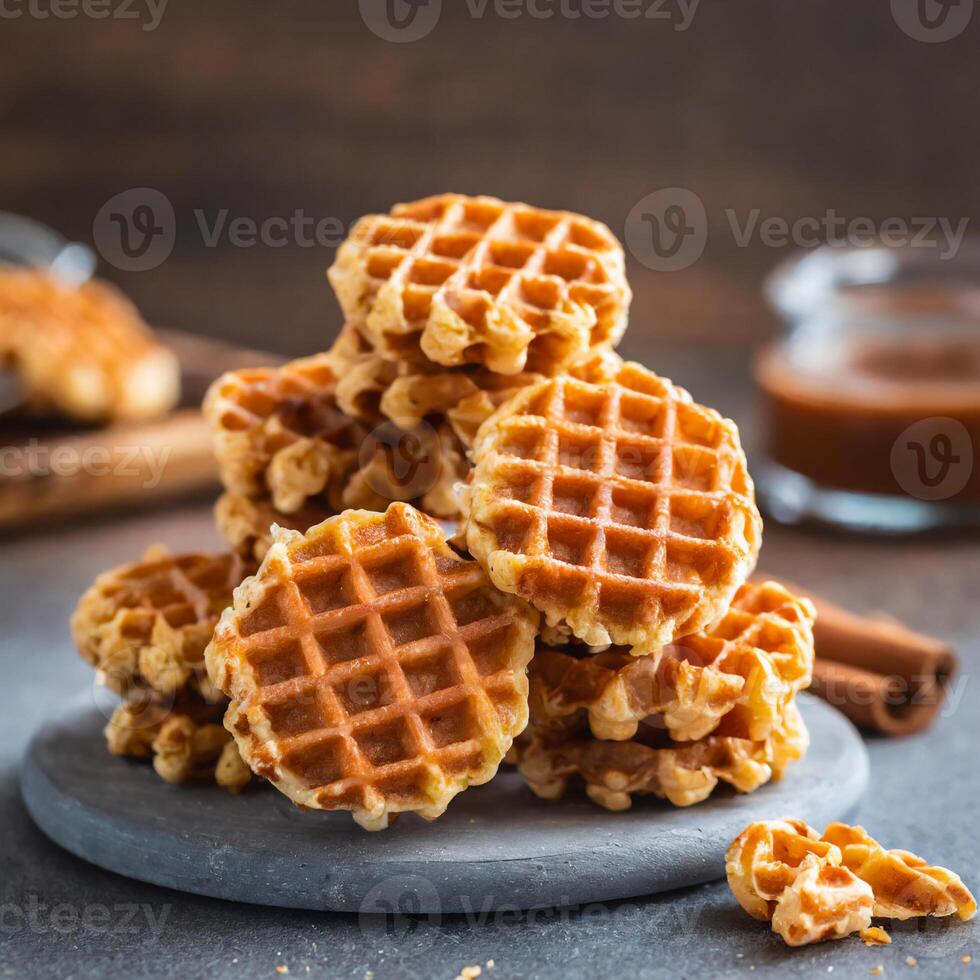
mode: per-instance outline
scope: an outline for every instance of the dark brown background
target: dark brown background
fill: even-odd
[[[787,253],[758,243],[739,249],[723,219],[726,207],[784,217],[821,216],[829,207],[848,217],[978,216],[980,15],[959,38],[940,44],[917,43],[899,30],[885,0],[703,0],[687,32],[659,20],[473,19],[462,0],[445,0],[442,19],[430,37],[408,45],[382,42],[364,26],[354,0],[300,0],[278,3],[171,0],[156,32],[124,20],[0,18],[0,208],[37,216],[77,239],[91,241],[93,217],[108,198],[132,186],[158,187],[173,201],[178,221],[177,247],[162,267],[139,274],[101,268],[135,298],[152,321],[297,353],[321,348],[340,316],[323,279],[330,249],[205,247],[193,217],[194,209],[259,219],[304,212],[349,222],[361,213],[448,188],[580,210],[606,220],[620,236],[627,213],[642,196],[665,185],[691,188],[706,204],[711,232],[702,260],[681,273],[654,273],[633,262],[631,274],[637,296],[627,350],[656,340],[754,340],[772,329],[758,292],[762,276]]]

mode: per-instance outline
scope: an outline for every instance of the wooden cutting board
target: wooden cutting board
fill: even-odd
[[[47,521],[82,514],[91,515],[115,510],[149,508],[166,501],[214,490],[220,485],[209,432],[200,413],[200,403],[210,382],[227,370],[281,363],[283,357],[177,331],[159,331],[160,339],[175,351],[182,366],[182,398],[180,407],[165,418],[149,422],[92,428],[20,417],[10,413],[0,415],[0,529],[33,530]]]

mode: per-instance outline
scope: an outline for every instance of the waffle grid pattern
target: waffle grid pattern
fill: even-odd
[[[72,618],[72,631],[81,656],[100,671],[105,685],[123,693],[146,687],[163,694],[177,693],[192,681],[207,684],[203,661],[204,650],[222,610],[230,603],[233,590],[256,566],[236,555],[172,554],[150,551],[143,561],[102,574],[82,597]],[[209,686],[201,693],[210,694]]]
[[[592,645],[619,643],[634,647],[633,653],[648,653],[711,622],[724,608],[749,571],[758,551],[761,524],[735,425],[690,400],[686,393],[636,365],[625,365],[614,382],[602,386],[567,377],[554,378],[519,394],[480,430],[475,451],[476,468],[470,493],[467,539],[471,552],[489,567],[492,579],[504,590],[517,592],[547,614],[550,627],[566,621],[581,640]]]
[[[453,365],[476,360],[503,374],[517,373],[527,364],[550,373],[593,345],[617,343],[625,328],[630,292],[625,280],[622,248],[605,226],[577,214],[548,211],[492,199],[446,195],[395,207],[390,215],[367,216],[358,223],[329,274],[347,318],[361,322],[378,351],[388,357]]]
[[[355,819],[370,830],[386,826],[389,812],[413,809],[428,819],[440,815],[455,792],[490,779],[513,738],[526,724],[526,666],[533,648],[533,617],[493,591],[478,564],[462,560],[447,547],[437,526],[407,506],[393,504],[385,515],[351,511],[311,530],[306,537],[282,531],[251,591],[246,609],[236,600],[237,617],[223,620],[208,656],[213,678],[220,681],[228,650],[238,647],[250,679],[242,685],[222,684],[234,699],[225,723],[238,736],[244,757],[297,802],[320,808],[354,810]]]

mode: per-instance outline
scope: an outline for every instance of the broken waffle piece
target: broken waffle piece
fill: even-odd
[[[724,618],[715,626],[678,641],[656,656],[634,657],[623,647],[596,653],[572,647],[538,649],[529,671],[532,722],[545,722],[584,715],[595,738],[623,741],[634,737],[642,720],[658,715],[674,741],[695,741],[717,730],[721,734],[759,741],[766,739],[780,722],[786,706],[811,680],[813,661],[813,609],[808,600],[796,598],[775,582],[742,585]]]
[[[772,918],[772,928],[789,946],[800,946],[821,941],[844,938],[856,932],[865,932],[871,925],[874,900],[871,888],[845,867],[827,864],[811,857],[804,862],[798,875],[777,900]]]
[[[605,225],[580,215],[508,203],[492,198],[446,194],[394,207],[390,214],[362,217],[340,248],[328,276],[347,319],[361,328],[378,352],[387,359],[456,366],[476,362],[499,374],[515,374],[525,369],[553,373],[594,346],[616,344],[625,330],[631,294],[625,277],[623,248]]]
[[[394,503],[383,513],[347,511],[301,534],[279,529],[258,573],[236,590],[234,606],[223,615],[205,656],[212,681],[232,699],[225,720],[247,764],[299,805],[317,809],[349,810],[361,827],[383,829],[393,814],[411,810],[430,820],[440,815],[457,792],[489,780],[527,720],[527,664],[532,654],[538,616],[524,603],[495,589],[479,565],[453,552],[436,522],[403,503]]]
[[[180,391],[180,375],[177,357],[156,339],[133,305],[107,283],[94,281],[75,287],[60,283],[56,278],[39,270],[4,267],[0,274],[0,364],[9,363],[21,376],[33,407],[43,411],[52,409],[72,419],[88,422],[143,420],[161,416],[176,405]]]
[[[327,353],[295,361],[277,368],[251,369],[229,372],[213,383],[204,400],[203,412],[211,428],[221,476],[225,488],[243,496],[270,497],[276,509],[288,513],[299,511],[312,497],[322,504],[339,504],[340,491],[356,467],[358,450],[367,431],[338,407],[336,400],[337,375],[335,355]]]
[[[628,810],[635,795],[654,795],[680,807],[690,806],[708,798],[721,781],[744,793],[752,792],[775,778],[780,778],[788,764],[804,755],[809,743],[806,728],[794,704],[788,706],[783,725],[764,742],[714,735],[693,742],[677,743],[659,740],[651,746],[640,741],[604,741],[592,738],[586,732],[536,725],[517,752],[519,772],[535,794],[546,799],[563,798],[571,781],[580,781],[592,801],[609,810]]]
[[[547,627],[568,629],[590,646],[624,645],[636,655],[654,653],[678,638],[702,630],[721,617],[754,566],[761,540],[761,521],[736,426],[712,410],[694,403],[687,393],[638,364],[625,363],[611,371],[598,368],[594,382],[563,375],[521,390],[482,425],[472,454],[476,466],[463,503],[466,543],[500,589],[520,595],[545,614]]]
[[[741,906],[756,919],[772,922],[772,928],[790,945],[797,946],[829,939],[838,939],[871,927],[873,896],[870,887],[841,865],[841,854],[836,846],[820,839],[815,830],[799,820],[786,819],[753,823],[735,839],[726,855],[726,872],[730,888]]]
[[[100,682],[122,694],[147,689],[167,697],[191,688],[208,700],[217,698],[205,671],[203,655],[222,610],[231,603],[232,591],[256,566],[236,554],[207,555],[197,554],[174,555],[161,548],[151,549],[141,561],[102,573],[82,596],[71,620],[72,634],[82,657],[98,670]]]
[[[758,920],[771,921],[779,897],[795,880],[807,860],[812,857],[823,863],[839,866],[842,858],[838,847],[821,839],[818,832],[800,820],[788,818],[782,820],[762,821],[751,824],[731,844],[726,855],[726,872],[730,888],[743,909]]]
[[[822,837],[840,848],[844,865],[872,887],[875,897],[875,916],[902,920],[924,915],[942,917],[956,915],[962,920],[968,920],[976,914],[977,902],[959,876],[945,868],[928,865],[925,860],[905,850],[887,850],[867,834],[863,827],[832,822]]]
[[[168,783],[214,782],[232,792],[239,792],[250,782],[252,773],[242,761],[232,737],[220,723],[227,704],[226,698],[212,705],[187,693],[171,703],[157,702],[141,691],[115,709],[104,731],[107,747],[111,754],[133,758],[151,759],[157,775]]]
[[[905,919],[922,915],[974,917],[978,905],[959,877],[947,869],[927,866],[925,861],[905,851],[886,851],[861,828],[832,822],[822,836],[800,820],[788,819],[753,823],[734,840],[726,855],[726,872],[731,890],[741,906],[755,918],[772,922],[772,926],[790,946],[838,938],[857,932],[869,943],[886,944],[891,941],[884,930],[870,925],[872,917]]]

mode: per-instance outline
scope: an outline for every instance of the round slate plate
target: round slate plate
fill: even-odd
[[[89,703],[44,726],[31,742],[22,770],[22,794],[33,819],[52,840],[81,858],[122,875],[192,893],[257,904],[335,911],[445,913],[568,905],[632,897],[710,881],[722,876],[724,850],[737,833],[753,820],[794,815],[818,826],[850,815],[866,785],[869,765],[862,741],[848,721],[831,707],[805,695],[800,702],[814,742],[805,761],[791,768],[785,779],[748,796],[719,790],[707,803],[679,810],[651,798],[640,798],[627,813],[607,813],[577,794],[555,803],[536,800],[516,773],[506,768],[490,784],[463,792],[434,824],[406,814],[387,831],[371,834],[358,828],[347,813],[301,812],[279,793],[265,786],[236,797],[217,787],[169,786],[158,779],[148,765],[109,756],[100,733],[106,718]]]

